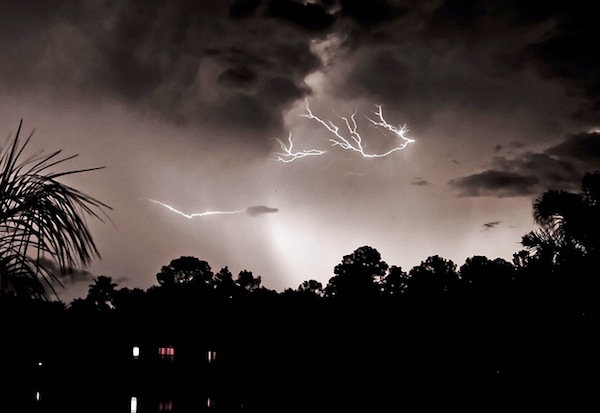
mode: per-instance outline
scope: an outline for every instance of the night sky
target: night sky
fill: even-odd
[[[215,272],[227,265],[234,275],[245,269],[262,278],[262,286],[282,292],[312,278],[326,284],[342,257],[367,244],[379,251],[383,260],[407,271],[433,254],[461,264],[474,254],[511,260],[523,235],[533,229],[532,200],[548,188],[578,191],[583,173],[600,169],[600,27],[595,2],[483,1],[321,0],[308,1],[114,0],[4,0],[0,6],[0,129],[3,140],[13,137],[22,119],[24,135],[33,132],[30,150],[50,152],[62,148],[65,155],[78,154],[68,168],[106,167],[96,171],[71,176],[62,180],[111,206],[110,221],[88,220],[102,258],[64,280],[66,289],[58,291],[63,302],[85,294],[94,276],[108,275],[121,287],[145,289],[157,284],[156,274],[173,259],[187,254],[208,262]],[[386,121],[396,129],[405,125],[413,142],[385,157],[370,158],[331,142],[334,134],[306,115],[308,110],[349,137],[344,121],[354,114],[365,154],[383,153],[398,144],[397,136],[370,123],[379,107]],[[321,156],[308,156],[287,163],[277,160],[290,135],[296,151],[323,150]],[[164,205],[189,215],[213,210],[234,214],[184,217]]]

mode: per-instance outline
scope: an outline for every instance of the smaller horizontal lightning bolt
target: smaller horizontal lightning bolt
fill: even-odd
[[[147,200],[154,203],[162,206],[173,212],[174,212],[189,219],[214,215],[232,215],[246,212],[244,210],[224,211],[208,211],[196,213],[188,214],[178,210],[167,204],[151,199],[147,198]]]
[[[292,134],[290,131],[288,138],[289,146],[286,146],[281,140],[277,139],[280,145],[284,152],[279,152],[275,154],[278,155],[277,160],[285,163],[289,163],[295,160],[303,158],[309,156],[318,156],[322,155],[327,152],[323,150],[313,149],[296,152],[293,152],[293,147]]]

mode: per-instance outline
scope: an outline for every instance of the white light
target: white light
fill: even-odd
[[[38,391],[36,391],[35,397],[36,401],[40,401],[41,397],[41,393]]]
[[[288,137],[289,146],[286,146],[283,142],[278,139],[278,141],[284,152],[279,152],[275,154],[278,155],[277,160],[281,162],[288,163],[293,161],[299,159],[303,158],[307,156],[318,156],[322,155],[326,153],[326,151],[315,149],[306,150],[297,152],[292,152],[293,148],[292,133],[291,135],[291,131]]]
[[[341,127],[330,121],[326,121],[313,113],[310,108],[308,101],[306,99],[306,113],[301,116],[311,119],[317,122],[327,129],[334,137],[329,139],[331,146],[337,146],[345,150],[350,150],[358,153],[365,158],[382,158],[390,155],[395,152],[403,150],[411,143],[415,142],[415,140],[406,136],[408,129],[406,125],[396,127],[390,124],[384,119],[382,105],[377,105],[377,111],[373,114],[377,116],[373,119],[367,116],[366,119],[374,126],[378,128],[392,133],[399,141],[392,149],[379,153],[368,153],[365,148],[362,136],[355,118],[357,113],[353,113],[350,117],[339,116],[345,125],[345,130],[341,130]],[[319,156],[327,153],[323,150],[313,149],[293,152],[293,144],[290,132],[288,139],[289,147],[279,140],[279,142],[284,152],[280,152],[276,153],[278,161],[288,163],[309,156]]]
[[[382,153],[370,154],[366,152],[363,146],[363,138],[358,130],[358,126],[355,119],[356,113],[352,114],[350,118],[339,116],[344,122],[346,126],[348,136],[344,138],[339,126],[330,121],[325,121],[313,114],[309,106],[307,99],[306,104],[307,113],[303,116],[314,120],[323,126],[335,136],[329,140],[332,146],[338,146],[346,150],[351,150],[360,153],[363,157],[370,158],[378,158],[385,157],[397,151],[405,149],[409,143],[415,142],[415,140],[407,137],[408,127],[404,125],[398,128],[390,124],[384,119],[381,105],[377,105],[377,110],[374,114],[377,116],[376,120],[366,117],[374,126],[387,130],[393,133],[396,137],[400,139],[400,143],[395,147]]]
[[[140,353],[140,348],[138,346],[134,346],[132,349],[133,358],[136,359],[139,357]]]
[[[151,199],[146,199],[149,201],[155,203],[164,207],[171,211],[183,216],[189,219],[213,215],[229,215],[240,214],[245,212],[244,210],[226,211],[209,211],[197,213],[187,214],[176,209],[171,206],[161,202]]]
[[[131,413],[137,413],[137,397],[133,396],[131,398],[130,405],[130,409]]]

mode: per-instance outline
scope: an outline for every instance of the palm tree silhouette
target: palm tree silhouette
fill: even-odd
[[[591,255],[597,252],[600,246],[600,172],[586,173],[582,179],[582,189],[580,193],[574,193],[566,191],[548,190],[533,201],[533,214],[535,222],[541,226],[540,230],[530,232],[523,237],[522,244],[540,257],[545,257],[555,262],[567,258],[573,254]]]
[[[57,180],[64,176],[101,169],[102,167],[51,172],[53,168],[77,156],[60,157],[61,150],[47,154],[37,153],[26,157],[24,152],[34,132],[21,144],[22,119],[14,138],[0,147],[0,290],[36,298],[48,299],[48,290],[57,295],[53,285],[62,285],[58,276],[44,263],[51,262],[56,263],[62,273],[75,267],[88,265],[92,259],[100,256],[85,219],[87,214],[103,221],[109,206]]]
[[[95,278],[93,284],[90,285],[87,296],[87,300],[90,300],[98,310],[104,311],[114,308],[114,301],[118,284],[113,282],[111,277],[102,275]]]

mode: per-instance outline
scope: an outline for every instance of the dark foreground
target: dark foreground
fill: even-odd
[[[299,313],[264,307],[241,313],[228,313],[231,323],[196,323],[187,325],[169,324],[159,317],[151,323],[137,325],[98,318],[94,321],[73,319],[60,325],[38,324],[38,330],[29,330],[25,324],[11,326],[22,334],[3,337],[3,360],[2,412],[72,412],[139,413],[165,411],[182,412],[214,411],[342,412],[350,409],[367,412],[423,411],[453,409],[482,412],[556,409],[575,412],[597,410],[598,340],[596,336],[597,318],[588,314],[554,313],[534,308],[507,313],[480,312],[465,308],[436,308],[432,311],[425,306],[414,306],[409,309],[373,307],[359,311],[350,308]],[[135,358],[131,350],[138,345],[141,352]],[[164,348],[172,348],[172,355],[166,354]],[[238,316],[247,322],[232,321]]]

